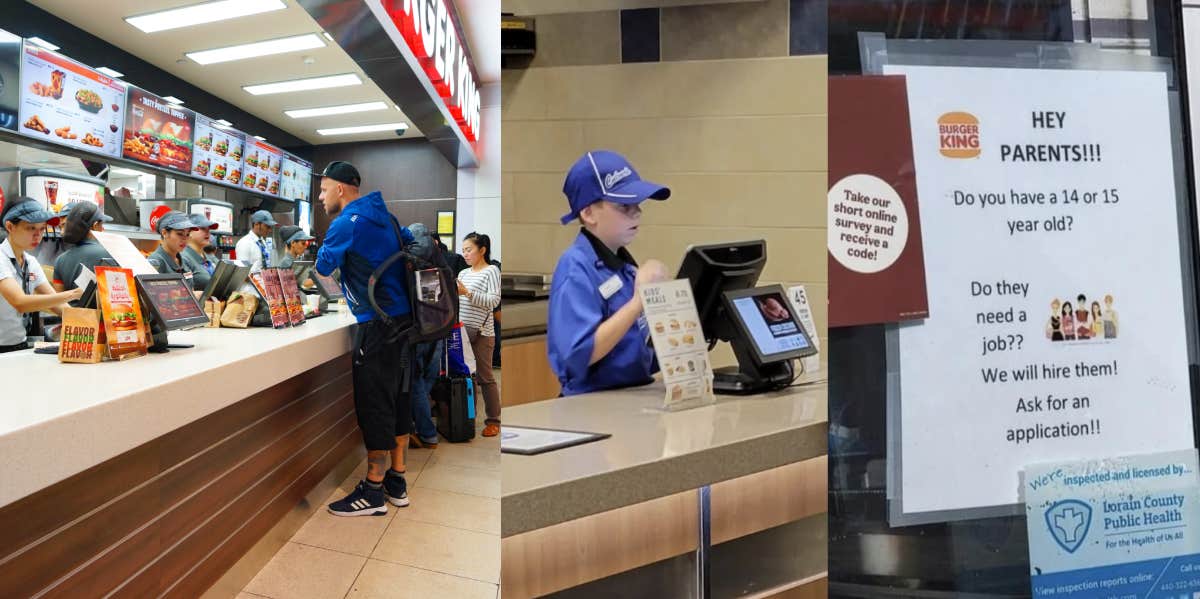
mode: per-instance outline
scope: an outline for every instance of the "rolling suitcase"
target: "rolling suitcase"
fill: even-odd
[[[449,442],[456,443],[469,441],[475,437],[475,403],[474,382],[472,377],[450,373],[448,363],[443,375],[435,382],[431,392],[431,398],[433,399],[437,432]],[[447,352],[443,352],[444,360],[448,361]]]

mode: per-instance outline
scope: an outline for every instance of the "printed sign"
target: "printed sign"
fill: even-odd
[[[1032,589],[1034,598],[1152,597],[1173,599],[1193,597],[1200,589],[1200,481],[1195,449],[1168,453],[1031,466],[1026,469],[1022,486],[1026,502]]]
[[[120,143],[127,86],[61,55],[26,43],[24,47],[21,83],[20,133],[42,140],[112,157],[120,156]]]
[[[708,349],[688,279],[680,279],[641,287],[646,323],[649,328],[666,389],[663,408],[674,409],[713,402],[713,372],[708,359]]]
[[[807,297],[806,289],[802,284],[788,288],[788,295],[796,314],[816,349],[820,349],[819,331],[817,330],[811,307]],[[800,359],[802,367],[805,376],[810,378],[820,371],[820,353]]]
[[[901,506],[905,514],[1017,504],[1016,475],[1029,463],[1192,448],[1193,433],[1167,83],[1162,73],[890,66],[884,71],[906,75],[931,316],[921,324],[899,327]]]
[[[827,218],[829,297],[829,327],[898,322],[924,318],[929,315],[921,232],[905,83],[903,76],[834,77],[829,80],[830,129]]]

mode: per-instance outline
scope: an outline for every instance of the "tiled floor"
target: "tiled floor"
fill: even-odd
[[[321,508],[246,587],[237,599],[365,599],[401,597],[450,597],[472,599],[499,599],[500,564],[500,459],[498,438],[485,439],[478,435],[472,442],[461,444],[440,443],[436,450],[409,450],[407,469],[411,506],[402,509],[390,505],[386,516],[344,518],[333,516]],[[365,460],[327,501],[339,500],[365,476]]]

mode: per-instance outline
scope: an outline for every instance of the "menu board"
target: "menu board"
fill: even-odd
[[[20,38],[0,29],[0,128],[17,131],[21,86],[19,78],[22,42]]]
[[[274,268],[266,268],[256,273],[252,273],[249,277],[257,291],[267,305],[273,328],[279,329],[290,326],[290,322],[279,276]]]
[[[123,157],[183,172],[189,172],[192,164],[192,143],[195,124],[195,113],[191,110],[171,105],[161,98],[144,90],[131,86],[128,91],[123,149]]]
[[[312,183],[312,163],[286,153],[283,158],[280,196],[285,199],[309,202]]]
[[[715,400],[712,385],[714,374],[708,358],[708,350],[690,285],[686,278],[643,286],[641,290],[645,316],[650,330],[655,353],[663,373],[663,380],[667,389],[662,408],[670,410],[711,403]]]
[[[221,206],[212,204],[198,203],[192,203],[189,210],[193,214],[201,214],[207,219],[217,224],[216,232],[233,233],[233,212],[231,207]]]
[[[20,88],[19,133],[42,140],[112,157],[120,156],[119,144],[124,116],[126,85],[56,53],[26,43],[23,50]]]
[[[23,183],[23,194],[36,200],[53,213],[59,214],[74,204],[85,201],[97,204],[103,213],[104,203],[104,189],[102,184],[62,177],[55,177],[43,175],[24,176]]]
[[[211,119],[199,114],[195,114],[195,140],[193,150],[192,174],[199,178],[220,183],[234,185],[240,184],[243,157],[245,145],[245,135],[234,130],[218,127]],[[221,231],[232,231],[232,228],[222,228]]]
[[[280,175],[282,168],[282,151],[264,142],[248,137],[246,145],[243,169],[242,187],[271,195],[278,195],[280,190]]]

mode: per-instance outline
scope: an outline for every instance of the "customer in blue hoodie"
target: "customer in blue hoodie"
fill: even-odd
[[[368,279],[379,265],[402,248],[392,218],[379,191],[360,196],[361,179],[356,167],[341,161],[329,164],[322,174],[320,198],[327,213],[333,217],[318,254],[315,269],[323,276],[340,269],[343,292],[358,323],[355,332],[352,373],[356,414],[368,455],[367,477],[345,498],[329,505],[329,512],[341,516],[381,515],[387,512],[387,501],[399,507],[407,506],[405,454],[412,426],[410,396],[402,390],[404,341],[389,341],[386,327],[377,319],[367,295]],[[376,302],[385,313],[400,320],[411,319],[409,300],[406,292],[404,261],[400,260],[381,276],[375,290]],[[413,243],[413,235],[401,226],[399,232],[405,246]],[[389,452],[392,465],[388,469]]]

